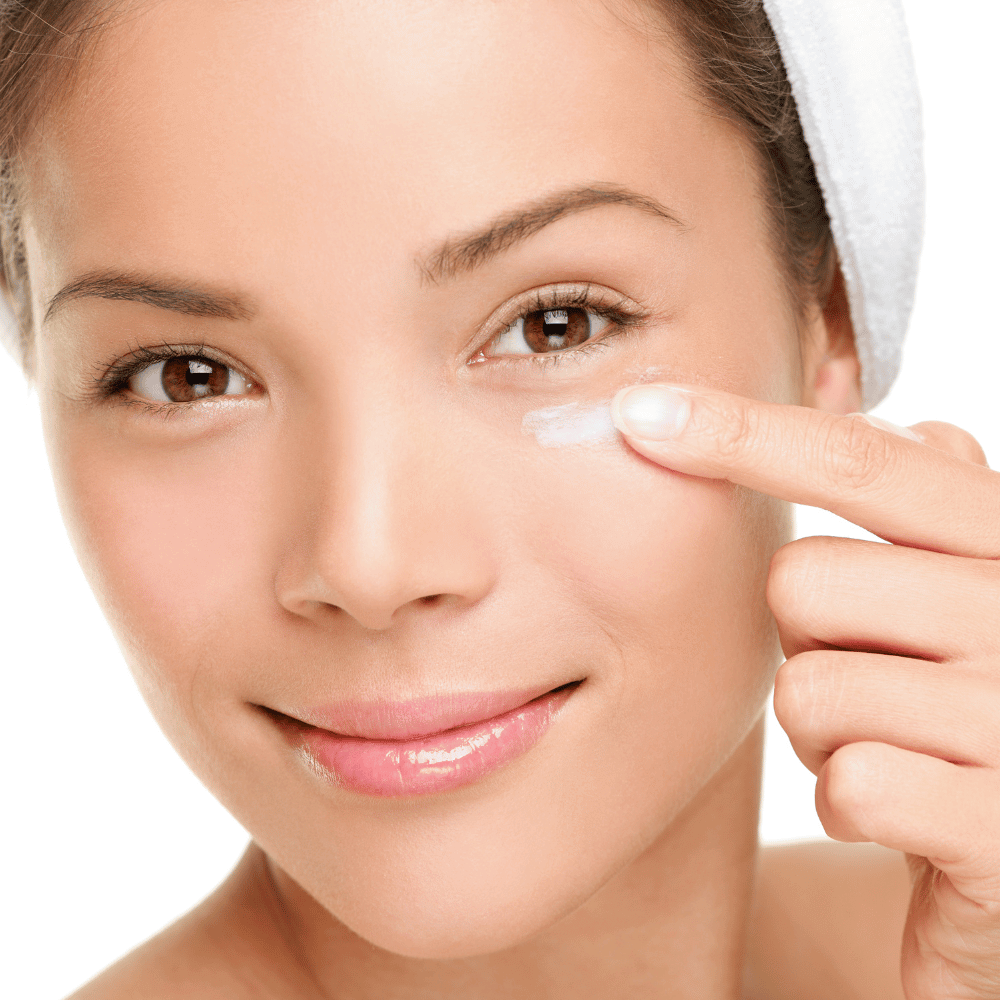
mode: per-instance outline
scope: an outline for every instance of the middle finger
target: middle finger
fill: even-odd
[[[954,763],[987,766],[1000,766],[1000,734],[995,723],[1000,714],[1000,679],[974,670],[898,657],[832,650],[806,652],[786,661],[777,673],[774,697],[775,714],[804,765],[817,774],[831,754],[847,744],[865,742],[884,743],[909,751],[931,755]],[[1000,674],[1000,662],[993,665]]]
[[[1000,654],[1000,636],[995,623],[1000,620],[1000,564],[990,560],[980,560],[870,541],[810,536],[783,546],[773,557],[768,585],[768,601],[778,623],[785,655],[790,657],[808,649],[835,648],[864,650],[939,660],[969,660]]]

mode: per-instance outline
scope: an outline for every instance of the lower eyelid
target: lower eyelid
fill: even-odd
[[[517,354],[508,354],[482,358],[494,365],[508,365],[523,369],[526,364],[542,368],[553,368],[558,365],[576,360],[582,362],[587,356],[613,348],[613,343],[619,336],[630,332],[629,327],[619,327],[598,338],[585,342],[574,348],[543,353]]]

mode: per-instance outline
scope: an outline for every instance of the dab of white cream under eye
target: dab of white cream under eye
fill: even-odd
[[[522,431],[533,435],[541,447],[552,448],[586,445],[602,445],[620,441],[620,434],[612,420],[609,400],[595,404],[584,404],[574,403],[532,411],[524,415],[522,422]]]
[[[611,400],[590,404],[573,403],[531,411],[523,416],[521,429],[526,433],[534,435],[540,446],[547,448],[554,448],[584,445],[603,445],[621,442],[622,438],[611,417]],[[645,384],[656,381],[662,377],[663,371],[655,366],[629,371],[634,384]]]

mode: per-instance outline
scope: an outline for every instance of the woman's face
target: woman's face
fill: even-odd
[[[106,30],[74,90],[44,121],[29,151],[25,230],[37,327],[35,364],[53,464],[75,546],[154,714],[183,757],[277,863],[344,923],[379,946],[410,955],[453,956],[494,950],[521,940],[572,910],[658,838],[752,730],[770,682],[778,648],[762,591],[770,553],[788,537],[787,509],[764,496],[656,468],[607,434],[576,433],[621,386],[645,380],[700,383],[759,398],[798,402],[803,388],[797,335],[747,144],[690,89],[678,53],[599,0],[295,3],[178,0],[144,6]],[[481,720],[563,687],[521,711],[451,737],[426,734]],[[541,411],[570,405],[569,431]]]

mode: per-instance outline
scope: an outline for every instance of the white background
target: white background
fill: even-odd
[[[246,834],[203,789],[164,741],[137,694],[65,540],[49,481],[34,406],[14,365],[0,356],[0,568],[0,620],[5,712],[2,726],[3,794],[2,849],[6,877],[0,929],[4,993],[25,1000],[60,997],[190,907],[224,877],[246,844]],[[928,178],[927,234],[917,304],[901,379],[877,413],[900,424],[943,418],[976,432],[994,466],[1000,463],[999,325],[996,314],[998,213],[996,41],[1000,34],[1000,6],[992,0],[906,0],[925,106]],[[823,836],[812,807],[813,778],[797,761],[772,717],[770,723],[761,830],[765,842]],[[863,532],[827,513],[805,508],[799,516],[800,532],[864,536]]]

